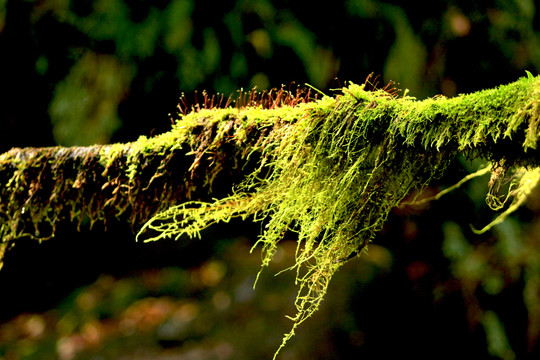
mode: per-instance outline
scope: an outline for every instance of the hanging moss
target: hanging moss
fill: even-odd
[[[514,84],[452,99],[441,97],[420,101],[410,97],[397,97],[381,90],[372,92],[364,91],[364,86],[351,84],[336,98],[325,98],[305,109],[307,114],[292,125],[280,129],[279,136],[271,140],[263,149],[270,172],[261,178],[258,169],[236,188],[233,195],[211,203],[189,202],[174,206],[154,217],[141,229],[159,231],[154,240],[164,237],[200,236],[200,231],[216,222],[229,220],[233,217],[252,218],[267,223],[256,245],[262,245],[262,266],[269,264],[284,233],[296,232],[298,239],[296,262],[291,269],[296,271],[299,290],[296,301],[297,314],[291,318],[293,327],[283,340],[282,347],[294,333],[297,326],[316,311],[322,300],[331,278],[347,259],[366,250],[368,244],[382,227],[391,209],[399,204],[412,189],[420,190],[434,178],[441,175],[449,163],[459,154],[487,159],[506,171],[520,167],[514,176],[522,181],[509,193],[516,199],[501,218],[521,204],[540,177],[536,170],[528,171],[520,166],[538,164],[534,156],[529,156],[536,148],[538,137],[536,126],[538,119],[538,79],[523,79]],[[495,179],[492,188],[503,179]],[[488,200],[500,196],[491,194]]]
[[[538,135],[540,78],[529,76],[511,84],[450,99],[441,96],[421,101],[386,90],[366,91],[366,85],[348,84],[339,95],[312,102],[299,102],[286,106],[204,109],[184,115],[168,133],[149,139],[142,137],[134,143],[84,148],[14,149],[0,156],[0,178],[5,186],[0,192],[0,206],[2,245],[0,256],[15,238],[27,235],[41,239],[51,237],[59,220],[88,218],[93,222],[126,215],[132,224],[147,220],[137,237],[146,241],[185,235],[200,237],[201,231],[217,222],[226,222],[235,217],[265,223],[256,245],[262,247],[262,266],[268,265],[276,251],[278,243],[286,233],[297,233],[296,264],[289,270],[296,271],[299,289],[292,329],[284,338],[281,349],[299,325],[318,309],[333,275],[349,259],[367,250],[369,243],[382,227],[391,209],[399,205],[410,190],[422,190],[433,178],[441,176],[450,162],[458,155],[488,160],[493,170],[487,201],[495,208],[504,206],[505,198],[500,192],[510,175],[514,179],[507,199],[513,199],[501,219],[522,203],[539,179]],[[210,202],[208,194],[216,183],[222,184],[228,173],[243,174],[243,180],[236,185],[228,184],[228,194]],[[50,224],[47,234],[42,233],[42,223]]]

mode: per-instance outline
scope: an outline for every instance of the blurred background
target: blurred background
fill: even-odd
[[[316,6],[313,1],[263,0],[259,1],[129,0],[0,0],[0,153],[15,147],[63,145],[67,146],[130,141],[167,131],[176,115],[179,96],[203,92],[233,94],[240,89],[281,87],[307,83],[329,94],[346,81],[362,83],[370,72],[381,75],[381,85],[393,79],[418,100],[441,93],[449,97],[514,81],[529,71],[537,76],[540,66],[539,17],[533,0],[432,1],[362,0],[334,1]],[[23,239],[8,253],[0,277],[0,359],[269,359],[292,324],[285,316],[294,314],[294,274],[273,275],[292,264],[296,243],[284,240],[273,264],[264,272],[255,290],[252,286],[260,265],[260,252],[249,252],[261,228],[256,224],[236,222],[211,228],[198,240],[135,243],[132,229],[122,223],[75,232],[75,226],[66,225],[54,240],[40,244]],[[485,235],[473,235],[470,225],[480,228],[494,217],[484,204],[488,178],[473,181],[434,203],[396,209],[366,255],[348,262],[335,277],[320,311],[303,325],[278,358],[283,359],[417,358],[540,359],[540,195],[537,191],[520,211]],[[426,192],[435,193],[479,168],[480,162],[461,159]]]

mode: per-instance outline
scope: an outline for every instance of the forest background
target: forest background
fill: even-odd
[[[0,154],[14,147],[63,145],[67,146],[127,142],[168,131],[178,112],[177,104],[183,92],[191,102],[203,92],[235,95],[239,89],[287,87],[309,84],[330,95],[346,81],[361,83],[371,73],[380,74],[380,87],[392,79],[420,100],[440,93],[449,97],[512,82],[529,71],[536,75],[540,68],[539,18],[533,0],[376,1],[372,0],[336,1],[314,8],[311,1],[135,1],[0,0]],[[294,258],[294,241],[284,241],[275,262],[253,291],[251,287],[261,262],[258,252],[248,253],[260,230],[259,225],[236,222],[207,231],[201,240],[165,241],[148,244],[135,242],[132,230],[123,223],[76,232],[75,225],[66,227],[50,242],[19,241],[7,257],[0,275],[0,359],[105,359],[109,358],[250,359],[271,357],[291,323],[283,315],[293,313],[294,282],[289,273],[273,277]],[[283,359],[341,359],[348,355],[383,358],[410,356],[420,358],[534,359],[540,355],[540,194],[533,195],[525,207],[487,234],[474,236],[469,225],[481,226],[493,219],[483,200],[488,179],[481,178],[433,204],[396,209],[366,255],[348,262],[336,276],[320,311],[303,326],[280,355]],[[446,177],[427,191],[435,192],[477,169],[481,164],[464,160],[453,165]]]

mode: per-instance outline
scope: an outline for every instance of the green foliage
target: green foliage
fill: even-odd
[[[495,313],[491,311],[487,311],[484,315],[482,322],[484,326],[488,343],[488,350],[490,354],[504,360],[511,360],[515,359],[515,355],[511,349],[510,349],[503,325]]]
[[[4,28],[5,24],[6,10],[7,0],[1,0],[0,3],[0,34]]]
[[[54,135],[56,143],[66,146],[104,144],[108,142],[112,135],[120,126],[121,122],[118,116],[118,105],[121,99],[126,93],[133,74],[129,66],[118,62],[114,57],[87,53],[72,67],[70,73],[63,81],[59,83],[50,106],[51,121],[54,126]]]

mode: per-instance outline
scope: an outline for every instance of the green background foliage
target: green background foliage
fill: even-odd
[[[196,91],[227,94],[255,86],[260,89],[305,82],[327,92],[347,79],[361,84],[369,73],[381,74],[381,84],[393,79],[419,99],[440,93],[449,96],[499,85],[540,69],[539,19],[533,0],[449,1],[384,1],[362,0],[337,1],[314,7],[311,1],[226,1],[213,3],[187,0],[160,1],[36,1],[0,0],[0,152],[15,146],[83,145],[127,141],[168,130],[182,91],[192,100]],[[247,359],[271,357],[290,324],[282,314],[292,314],[295,291],[292,278],[286,274],[273,278],[273,274],[290,265],[295,243],[284,241],[279,250],[281,257],[253,292],[251,288],[261,258],[248,252],[261,228],[257,225],[236,222],[205,232],[202,240],[137,244],[130,229],[119,224],[80,233],[68,228],[53,241],[39,245],[20,243],[7,257],[0,279],[3,290],[0,300],[0,359],[43,359],[154,358],[178,356],[206,359]],[[540,354],[540,221],[540,196],[534,193],[523,209],[487,234],[474,235],[469,224],[479,227],[493,219],[484,202],[488,178],[479,178],[433,204],[395,209],[368,254],[346,264],[336,275],[318,314],[303,325],[282,353],[282,359],[340,359],[349,354],[371,358],[412,356],[422,358],[534,359]],[[480,164],[465,161],[452,165],[447,177],[427,190],[433,192],[478,169]]]

